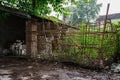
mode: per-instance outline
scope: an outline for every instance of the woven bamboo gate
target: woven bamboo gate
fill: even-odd
[[[70,31],[66,34],[68,35],[64,35],[64,39],[63,39],[61,44],[62,48],[62,53],[63,53],[61,57],[62,59],[60,60],[64,60],[73,62],[78,63],[84,66],[97,67],[101,68],[107,65],[109,65],[112,60],[112,59],[116,52],[117,48],[117,32],[115,26],[110,25],[112,24],[107,24],[107,26],[104,32],[104,27],[102,26],[97,26],[93,24],[91,24],[82,26],[81,27],[79,31],[73,30]]]

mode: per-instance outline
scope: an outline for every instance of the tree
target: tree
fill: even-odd
[[[73,25],[83,23],[91,21],[89,20],[94,20],[97,16],[97,15],[99,12],[101,5],[102,4],[97,4],[97,0],[90,0],[87,2],[84,1],[86,0],[79,0],[77,5],[75,7],[71,6],[69,8],[71,14],[69,15],[71,16],[66,19],[67,24],[68,23],[72,23]]]
[[[41,16],[50,14],[53,10],[56,12],[60,13],[61,14],[65,14],[66,11],[64,7],[62,6],[65,5],[70,1],[73,2],[75,2],[75,0],[0,0],[1,1],[1,5],[6,6],[7,6],[21,10],[30,13],[28,14],[40,15]]]

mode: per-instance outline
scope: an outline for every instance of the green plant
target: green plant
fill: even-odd
[[[80,31],[78,31],[78,34],[73,34],[71,33],[75,31],[70,30],[71,34],[72,35],[67,35],[67,36],[65,35],[62,43],[65,44],[66,44],[66,46],[64,45],[62,50],[63,50],[64,55],[63,53],[60,57],[62,57],[63,61],[64,59],[68,59],[73,62],[80,63],[86,63],[86,64],[93,61],[97,61],[98,60],[100,56],[99,54],[102,54],[103,55],[102,59],[106,59],[110,58],[115,54],[116,50],[116,34],[112,33],[111,28],[108,25],[106,29],[106,30],[111,33],[103,32],[103,28],[99,29],[98,30],[96,26],[93,27],[92,25],[92,27],[88,25],[85,25],[85,24],[80,27]],[[99,52],[99,49],[101,49],[101,52]],[[103,39],[103,35],[104,33],[104,37]],[[67,46],[68,45],[70,46]]]

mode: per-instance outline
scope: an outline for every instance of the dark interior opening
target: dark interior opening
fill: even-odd
[[[26,23],[25,19],[14,15],[9,14],[9,16],[5,17],[4,16],[1,20],[0,18],[0,53],[5,49],[9,49],[11,45],[15,42],[16,42],[16,40],[24,41],[25,43],[25,31]]]

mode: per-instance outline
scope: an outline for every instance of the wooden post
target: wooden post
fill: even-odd
[[[31,21],[29,20],[27,21],[26,22],[26,48],[27,56],[31,57],[31,32],[30,34],[31,26]]]
[[[32,31],[31,36],[31,57],[33,58],[37,58],[38,51],[37,44],[37,22],[33,21],[31,27],[31,33]]]
[[[99,53],[99,59],[100,63],[99,61],[101,67],[102,66],[104,65],[103,62],[103,55],[102,46],[105,46],[103,45],[105,34],[106,30],[105,32],[106,28],[106,27],[108,16],[108,15],[110,4],[107,5],[107,9],[106,16],[104,26],[102,36],[101,47]]]
[[[37,22],[33,20],[29,20],[31,21],[27,21],[26,24],[26,42],[27,50],[27,54],[29,54],[31,58],[32,58],[36,59],[37,57],[38,52],[37,43]]]

